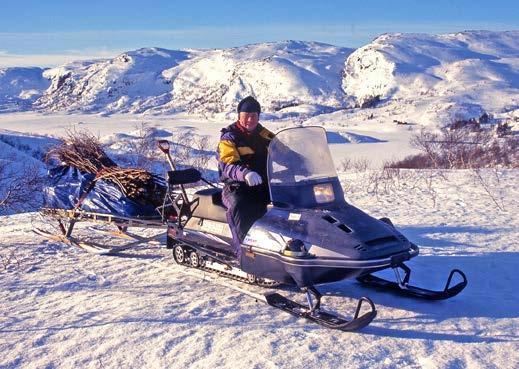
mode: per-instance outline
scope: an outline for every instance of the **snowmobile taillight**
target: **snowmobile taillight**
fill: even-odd
[[[303,241],[302,241],[298,239],[291,239],[286,243],[285,247],[282,252],[284,256],[297,257],[304,257],[308,256],[308,254]]]
[[[320,204],[322,203],[326,203],[333,202],[335,199],[332,183],[326,183],[324,184],[320,184],[313,186],[315,201]]]

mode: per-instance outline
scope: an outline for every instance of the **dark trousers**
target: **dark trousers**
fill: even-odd
[[[230,227],[233,238],[233,246],[235,255],[239,261],[241,257],[241,243],[254,222],[264,215],[266,211],[268,203],[270,202],[268,190],[267,186],[261,186],[249,187],[244,184],[233,184],[225,184],[223,191],[222,198],[224,204],[227,208],[227,220]]]

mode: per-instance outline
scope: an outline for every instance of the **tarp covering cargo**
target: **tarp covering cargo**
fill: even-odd
[[[136,201],[124,195],[118,186],[112,182],[101,179],[95,180],[95,175],[91,173],[85,173],[71,166],[59,166],[50,170],[48,174],[48,182],[43,191],[44,197],[44,207],[50,208],[67,209],[73,209],[82,197],[85,196],[78,209],[91,212],[121,216],[126,217],[157,217],[159,213],[155,210],[156,204],[145,203]]]

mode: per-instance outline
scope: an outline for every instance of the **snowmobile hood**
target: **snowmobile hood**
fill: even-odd
[[[308,209],[290,210],[272,207],[263,218],[256,222],[245,241],[252,241],[260,247],[273,251],[281,252],[289,240],[296,239],[303,241],[308,252],[316,257],[322,257],[334,259],[366,260],[384,257],[408,250],[411,246],[410,242],[392,226],[370,216],[352,205],[345,204],[340,206],[327,209]]]

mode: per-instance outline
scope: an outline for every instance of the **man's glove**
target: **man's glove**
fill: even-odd
[[[245,181],[248,186],[254,186],[258,185],[262,183],[262,179],[260,175],[257,173],[253,171],[251,171],[245,175]]]

